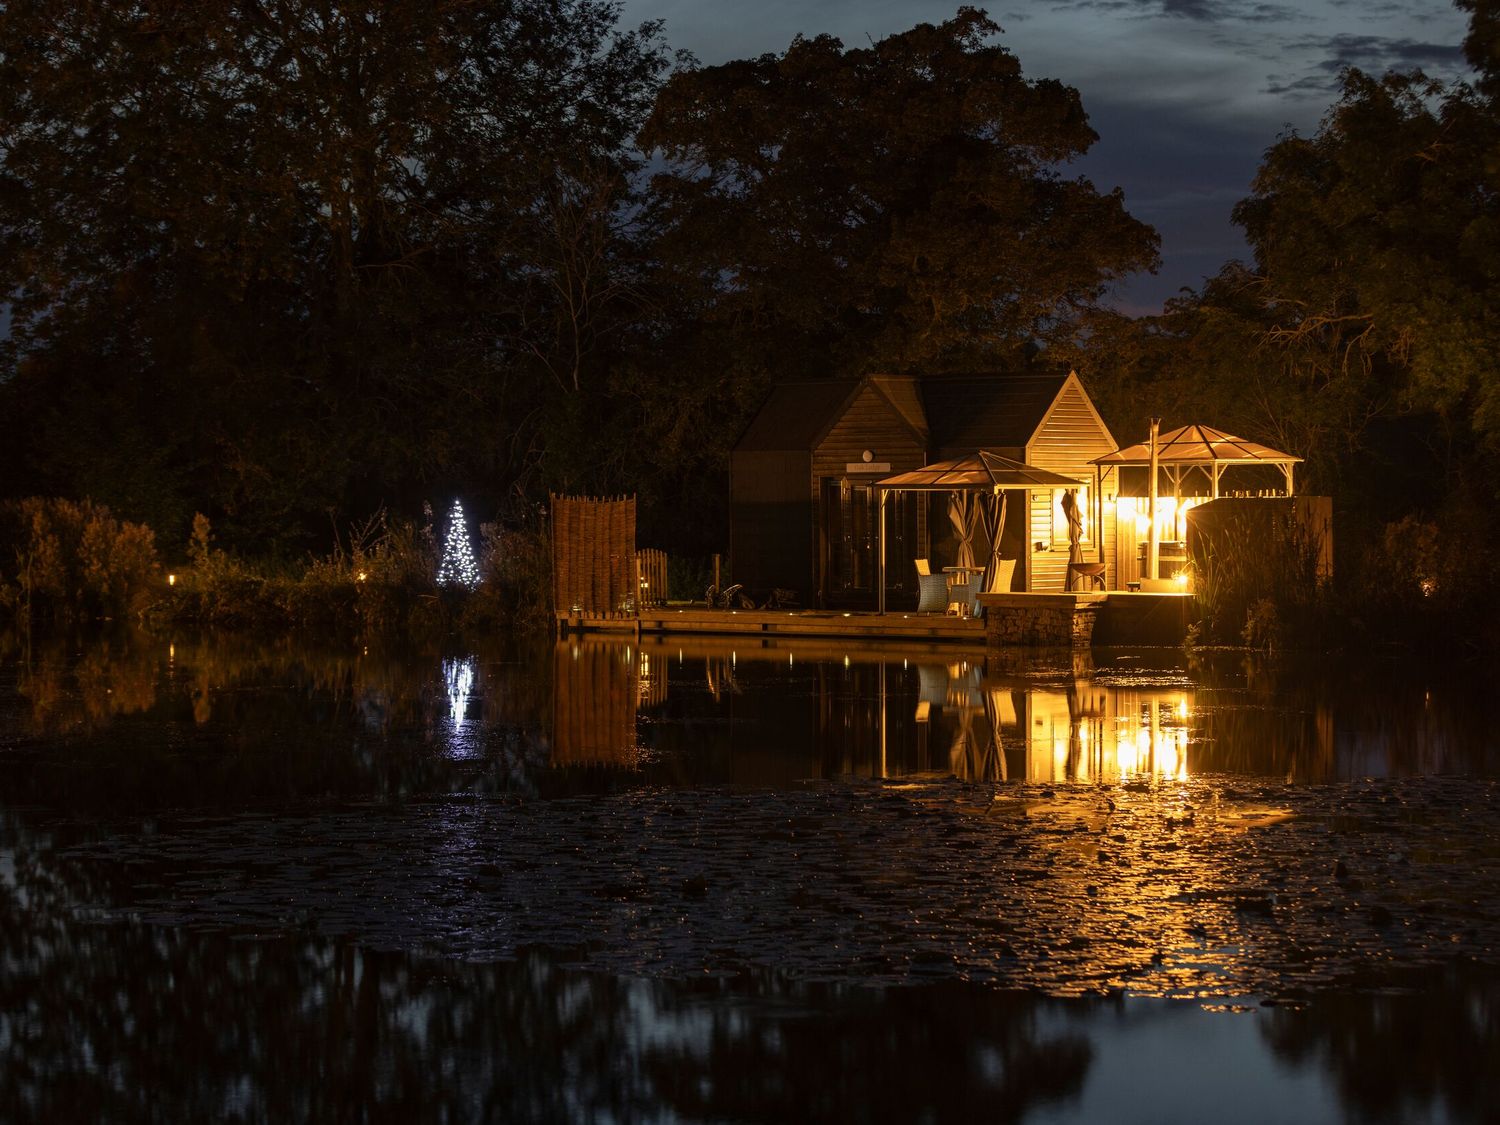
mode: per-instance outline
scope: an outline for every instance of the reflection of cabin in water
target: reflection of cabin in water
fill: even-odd
[[[1079,501],[1085,516],[1084,557],[1099,558],[1101,533],[1106,563],[1113,567],[1114,514],[1090,493],[1095,474],[1091,462],[1117,446],[1075,373],[869,377],[860,380],[793,383],[776,386],[731,455],[731,574],[756,592],[778,587],[797,591],[804,605],[870,609],[877,604],[879,502],[875,483],[884,477],[985,450],[1080,480]],[[909,609],[916,600],[916,558],[929,558],[935,570],[956,561],[957,540],[947,514],[947,495],[892,491],[887,502],[886,556],[888,604]],[[1056,490],[1010,492],[1001,555],[1016,560],[1015,590],[1062,590],[1068,561],[1068,522]],[[977,557],[989,557],[982,530],[974,543]]]
[[[1309,778],[1333,775],[1335,733],[1328,709],[1201,708],[1194,688],[1164,683],[1108,683],[1095,680],[1091,663],[1052,667],[1049,676],[984,674],[982,653],[945,646],[893,650],[786,641],[740,646],[696,638],[629,643],[575,638],[555,646],[552,767],[637,770],[665,760],[711,783],[777,787],[815,778],[952,776],[969,781],[1118,781],[1135,777],[1185,778],[1193,770],[1261,771],[1290,768]]]
[[[705,721],[701,728],[713,748],[697,745],[694,752],[712,762],[715,780],[748,785],[785,785],[812,778],[950,776],[972,781],[1114,780],[1136,774],[1184,776],[1192,692],[1174,688],[1115,688],[1094,684],[1078,675],[1048,682],[984,676],[979,653],[905,651],[900,656],[814,644],[785,649],[748,646],[742,650],[694,640],[640,646],[574,640],[556,646],[552,766],[639,768],[642,762],[636,715],[657,714],[675,697],[675,721],[711,720],[731,709],[740,722]]]

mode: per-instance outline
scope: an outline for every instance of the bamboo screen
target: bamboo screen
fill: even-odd
[[[604,617],[633,616],[637,611],[639,596],[635,548],[636,503],[634,498],[602,499],[568,497],[551,495],[554,607],[558,613],[578,612],[584,615]]]

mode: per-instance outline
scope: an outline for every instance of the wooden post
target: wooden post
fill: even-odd
[[[878,556],[877,579],[879,587],[878,600],[878,613],[884,616],[886,609],[886,503],[888,492],[883,489],[878,489]]]
[[[1147,576],[1154,580],[1159,578],[1159,535],[1157,526],[1158,468],[1158,442],[1160,422],[1160,417],[1152,417],[1150,424],[1149,444],[1150,448],[1149,469],[1150,474],[1148,494],[1148,541]]]

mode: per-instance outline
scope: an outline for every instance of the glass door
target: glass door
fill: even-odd
[[[827,605],[845,608],[876,609],[878,601],[879,549],[879,498],[872,480],[824,479],[822,490],[823,561],[822,592]],[[888,495],[886,518],[886,563],[888,608],[905,608],[915,587],[913,551],[917,536],[916,506],[911,495],[899,492]]]

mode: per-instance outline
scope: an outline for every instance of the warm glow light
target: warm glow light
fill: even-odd
[[[1159,541],[1180,541],[1185,538],[1187,513],[1193,508],[1205,502],[1207,498],[1199,497],[1174,498],[1170,496],[1158,496],[1156,512],[1157,536]],[[1118,520],[1134,524],[1137,540],[1145,540],[1149,537],[1150,521],[1148,513],[1148,499],[1141,497],[1120,496],[1117,502]]]
[[[1037,690],[1029,693],[1030,729],[1024,736],[1028,742],[1027,780],[1038,781],[1084,781],[1121,782],[1143,776],[1180,780],[1189,776],[1188,750],[1191,739],[1191,696],[1179,691],[1140,692],[1129,690],[1102,693],[1094,699],[1071,698],[1064,692]]]
[[[367,575],[365,571],[361,571],[356,574],[356,582],[363,582],[367,580]]]
[[[1179,587],[1185,591],[1191,589],[1191,583],[1190,574],[1185,569],[1173,576],[1173,582]]]
[[[169,574],[167,578],[169,586],[175,586],[176,580],[176,574]]]

